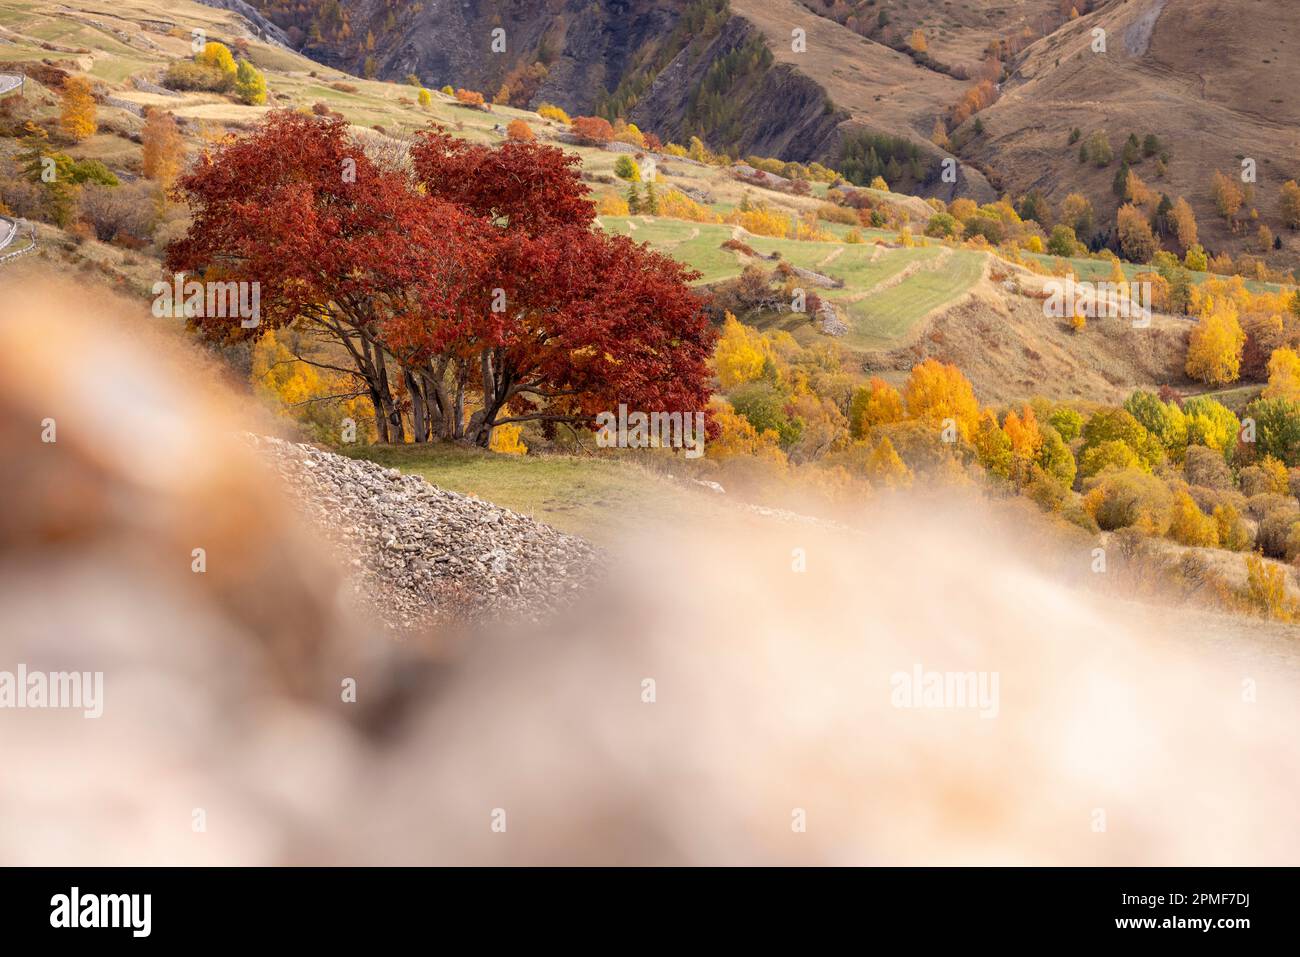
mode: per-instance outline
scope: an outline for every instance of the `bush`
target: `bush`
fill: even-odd
[[[1075,232],[1069,225],[1059,224],[1053,227],[1046,249],[1051,255],[1068,258],[1076,255],[1079,245]]]
[[[802,433],[803,425],[801,420],[791,418],[786,410],[787,398],[777,387],[767,382],[759,381],[739,387],[729,397],[736,412],[748,420],[759,434],[771,430],[778,435],[782,447],[787,447],[796,442]]]
[[[486,106],[484,97],[482,93],[461,88],[456,90],[454,95],[456,100],[463,105],[476,108],[483,108]]]
[[[1083,505],[1104,531],[1130,527],[1154,535],[1163,535],[1169,528],[1173,519],[1174,501],[1171,491],[1162,480],[1155,476],[1134,468],[1109,469],[1088,483]]]
[[[534,140],[535,136],[531,128],[526,122],[521,119],[514,119],[507,125],[506,134],[508,139],[516,141],[525,142]]]
[[[233,87],[234,75],[225,73],[218,68],[189,61],[179,60],[173,62],[168,68],[162,79],[162,85],[172,90],[183,91],[226,92]]]
[[[1249,514],[1258,521],[1262,521],[1268,514],[1281,509],[1296,508],[1298,503],[1290,497],[1266,492],[1250,497],[1246,499],[1246,509]]]
[[[1221,452],[1199,445],[1193,445],[1186,448],[1183,470],[1184,476],[1189,485],[1205,487],[1226,492],[1234,487],[1232,473]]]
[[[597,214],[604,216],[629,216],[629,207],[626,200],[615,194],[607,194],[600,199],[597,205]]]
[[[1288,558],[1288,543],[1300,521],[1300,508],[1293,502],[1288,506],[1280,506],[1268,512],[1258,526],[1256,537],[1256,547],[1269,557],[1284,559]]]
[[[1258,465],[1248,466],[1240,471],[1238,478],[1241,491],[1248,499],[1263,494],[1270,493],[1289,497],[1288,475],[1283,467],[1280,471],[1276,468],[1262,463]],[[1277,460],[1265,459],[1266,463],[1275,463]]]
[[[572,131],[584,143],[602,146],[614,139],[614,130],[610,123],[601,117],[578,117],[572,121]]]
[[[1197,547],[1215,547],[1219,544],[1218,535],[1218,525],[1215,519],[1203,513],[1190,494],[1183,489],[1174,494],[1173,513],[1168,533],[1170,538],[1186,546]]]
[[[553,120],[568,125],[571,123],[571,119],[565,111],[559,107],[548,103],[543,103],[538,107],[537,112],[539,116],[546,119]]]
[[[1256,555],[1250,555],[1246,557],[1247,571],[1247,585],[1245,596],[1247,603],[1262,615],[1282,621],[1293,621],[1297,614],[1297,604],[1288,591],[1285,572]]]
[[[264,105],[267,97],[267,89],[264,75],[248,61],[241,59],[238,64],[234,86],[234,92],[245,105]]]
[[[624,180],[632,182],[639,182],[641,178],[639,168],[635,162],[630,156],[622,155],[616,161],[613,168],[615,175]]]
[[[1252,547],[1254,543],[1250,531],[1240,513],[1233,505],[1223,504],[1215,507],[1212,514],[1217,527],[1217,536],[1220,547],[1233,551],[1242,551]]]
[[[91,183],[84,186],[79,201],[81,216],[93,227],[95,238],[106,243],[120,237],[134,237],[138,242],[151,239],[155,223],[155,211],[158,207],[158,192],[155,185],[142,180],[125,185],[109,186]]]
[[[953,216],[945,212],[938,212],[933,215],[925,227],[924,234],[931,237],[940,238],[955,238],[960,232],[959,224]]]
[[[752,209],[746,212],[733,214],[732,221],[754,235],[784,238],[788,236],[790,231],[790,220],[782,214],[766,209]]]
[[[715,223],[720,221],[720,217],[708,207],[693,200],[678,190],[670,190],[660,200],[660,214],[669,217],[704,223]]]
[[[858,218],[855,211],[828,203],[823,203],[818,207],[817,214],[818,218],[824,221],[853,226],[858,225]]]

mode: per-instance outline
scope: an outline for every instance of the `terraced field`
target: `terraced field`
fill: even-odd
[[[982,277],[988,257],[981,253],[938,246],[903,248],[866,243],[803,242],[742,234],[742,240],[760,254],[779,253],[783,261],[843,281],[842,289],[817,288],[817,294],[835,304],[852,328],[838,341],[851,348],[869,349],[890,347],[909,334],[916,323],[932,311],[960,298]],[[698,282],[704,284],[735,277],[752,262],[770,269],[773,263],[720,248],[733,233],[732,226],[688,223],[672,219],[638,216],[634,217],[600,217],[603,228],[648,244],[692,266],[702,274]],[[805,316],[774,317],[762,326],[784,328],[804,342],[819,335]],[[893,237],[881,231],[868,231],[875,238]]]
[[[931,249],[897,250],[903,254],[924,254],[915,257],[923,266],[902,282],[851,303],[848,310],[851,330],[842,340],[845,345],[866,348],[889,347],[908,335],[918,321],[935,310],[955,301],[971,289],[982,277],[989,259],[987,254],[961,250]],[[941,252],[952,252],[940,261]]]

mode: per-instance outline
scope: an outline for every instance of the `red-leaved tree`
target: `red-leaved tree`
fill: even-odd
[[[716,338],[689,283],[697,275],[668,257],[621,238],[573,225],[535,236],[501,230],[495,244],[489,282],[495,283],[490,307],[460,323],[427,322],[415,316],[390,322],[387,334],[396,354],[415,357],[426,370],[455,369],[455,381],[472,387],[478,407],[466,420],[449,422],[449,435],[486,446],[496,425],[540,420],[549,434],[559,422],[589,428],[600,411],[615,410],[621,402],[636,411],[704,412],[710,396],[708,362]]]
[[[209,152],[177,185],[177,195],[189,203],[194,219],[188,234],[168,249],[167,266],[212,280],[259,282],[264,307],[260,325],[250,330],[229,319],[197,316],[192,321],[214,339],[248,336],[291,323],[330,341],[340,366],[316,355],[303,361],[353,374],[374,403],[380,441],[404,442],[407,412],[416,442],[441,437],[488,445],[495,426],[524,421],[593,427],[596,414],[624,404],[641,412],[703,412],[709,399],[707,362],[716,337],[690,284],[698,275],[648,248],[592,230],[594,211],[572,155],[532,142],[509,142],[495,148],[465,143],[433,128],[411,148],[414,182],[398,164],[376,165],[339,121],[280,111],[251,133]]]
[[[260,282],[262,310],[260,325],[247,330],[231,319],[199,316],[190,320],[212,339],[234,339],[293,323],[337,345],[348,365],[336,366],[317,358],[303,360],[355,375],[373,402],[380,441],[404,441],[404,429],[396,401],[383,334],[386,321],[453,321],[467,309],[478,309],[479,279],[488,267],[484,246],[474,239],[483,230],[479,220],[447,202],[420,196],[404,175],[375,165],[347,132],[347,123],[286,112],[273,113],[256,131],[207,153],[177,184],[177,194],[190,205],[194,221],[187,235],[168,247],[167,267],[209,280]]]
[[[437,125],[417,134],[409,152],[416,177],[429,196],[451,202],[494,225],[534,235],[568,225],[589,225],[595,220],[595,207],[580,176],[580,158],[560,149],[533,141],[507,141],[494,148],[457,139]]]
[[[454,409],[444,434],[486,445],[495,426],[534,419],[553,429],[555,424],[592,425],[595,415],[623,403],[640,411],[703,412],[709,398],[707,362],[716,337],[689,283],[699,275],[647,247],[591,230],[595,211],[579,175],[577,158],[542,143],[505,143],[495,148],[469,144],[434,129],[419,135],[410,152],[416,175],[431,199],[447,201],[480,217],[485,226],[490,265],[483,277],[487,308],[459,323],[423,323],[419,317],[393,322],[390,340],[398,354],[418,357],[432,407]],[[462,395],[469,388],[479,405],[466,422]]]

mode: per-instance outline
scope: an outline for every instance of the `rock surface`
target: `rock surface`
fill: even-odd
[[[340,550],[360,603],[377,611],[392,629],[401,631],[455,619],[512,618],[536,621],[567,605],[592,579],[598,554],[590,544],[527,517],[476,498],[437,488],[419,476],[403,475],[399,470],[274,438],[249,435],[249,440],[291,487],[306,514]]]

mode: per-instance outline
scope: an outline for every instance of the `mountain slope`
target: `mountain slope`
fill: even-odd
[[[1288,93],[1300,84],[1300,36],[1292,8],[1250,0],[1133,0],[1104,7],[1031,46],[1005,85],[1001,99],[979,115],[987,133],[973,140],[968,155],[983,167],[997,170],[1000,185],[1017,193],[1036,187],[1057,203],[1069,192],[1085,192],[1096,202],[1104,220],[1117,203],[1109,190],[1127,134],[1155,134],[1170,157],[1162,179],[1149,158],[1135,168],[1154,190],[1189,199],[1200,223],[1203,243],[1211,249],[1242,243],[1215,214],[1209,186],[1215,169],[1239,177],[1243,157],[1257,160],[1256,200],[1261,217],[1278,233],[1277,198],[1279,185],[1300,175],[1300,102]],[[1081,164],[1068,136],[1072,129],[1106,132],[1116,153],[1117,162],[1103,169]],[[1093,52],[1095,29],[1105,30],[1106,53]],[[1277,258],[1294,260],[1294,240]]]

